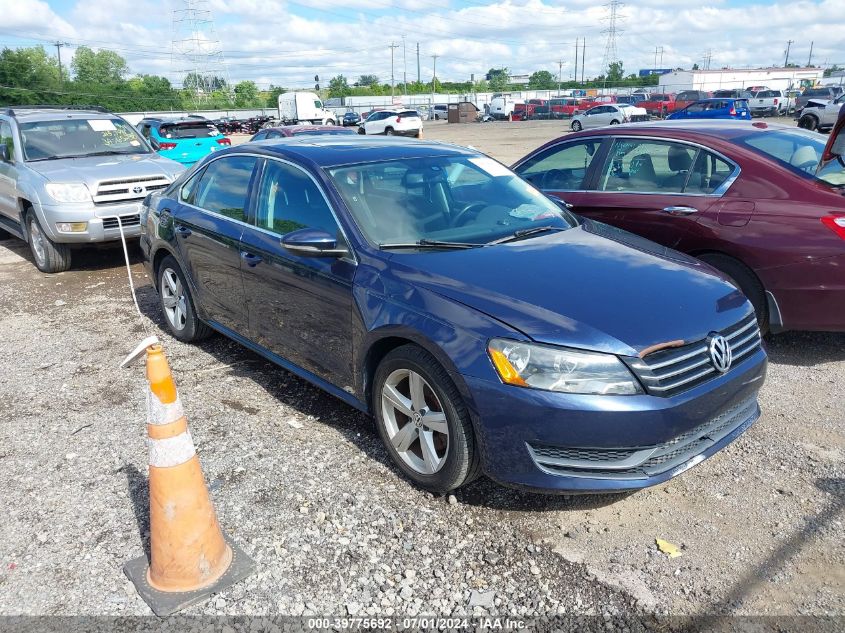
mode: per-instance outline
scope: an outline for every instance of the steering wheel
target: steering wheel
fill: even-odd
[[[474,211],[476,214],[489,205],[485,202],[481,201],[476,201],[467,204],[456,214],[452,220],[452,226],[460,226],[460,221]]]

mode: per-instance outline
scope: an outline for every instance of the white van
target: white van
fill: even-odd
[[[492,117],[496,119],[508,119],[513,112],[516,104],[516,101],[509,97],[505,96],[499,96],[493,98],[490,103],[490,108],[489,112]]]
[[[280,94],[278,98],[278,110],[279,120],[286,124],[296,124],[305,123],[319,125],[336,125],[337,115],[325,108],[318,95],[312,92],[297,91]]]

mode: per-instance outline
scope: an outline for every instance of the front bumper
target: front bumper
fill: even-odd
[[[120,232],[116,217],[120,217],[125,237],[134,238],[140,234],[140,220],[141,200],[131,202],[103,205],[83,204],[41,205],[43,216],[42,228],[53,241],[59,243],[80,244],[115,241],[120,239]],[[87,222],[87,230],[78,232],[59,232],[56,225],[64,222]]]
[[[484,470],[489,477],[503,484],[530,490],[550,492],[602,492],[640,489],[666,481],[706,459],[736,438],[758,418],[760,413],[756,398],[765,376],[767,364],[765,351],[760,349],[726,374],[673,397],[646,396],[588,396],[524,389],[472,377],[464,377],[474,403],[474,412]]]

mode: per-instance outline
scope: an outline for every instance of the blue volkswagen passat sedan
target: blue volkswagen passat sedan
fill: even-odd
[[[764,380],[766,360],[752,306],[737,289],[707,265],[623,231],[572,215],[562,202],[553,201],[499,163],[472,150],[444,144],[383,138],[339,136],[247,144],[217,152],[146,201],[141,244],[171,333],[181,341],[195,341],[216,330],[371,415],[396,465],[419,486],[438,492],[450,491],[483,473],[504,484],[545,491],[606,491],[635,489],[660,483],[699,463],[732,441],[760,416],[756,396]]]

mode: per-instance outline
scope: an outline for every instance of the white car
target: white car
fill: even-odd
[[[381,110],[372,113],[359,127],[359,134],[370,134],[399,135],[419,137],[422,131],[422,121],[418,112],[414,110]]]
[[[645,109],[628,104],[620,103],[604,104],[596,106],[583,113],[574,116],[570,126],[573,131],[637,121],[645,121],[649,118],[648,113]]]
[[[798,118],[798,126],[805,129],[818,131],[822,132],[831,130],[836,122],[840,111],[845,105],[845,93],[832,101],[821,99],[810,99],[801,111],[795,114]]]

